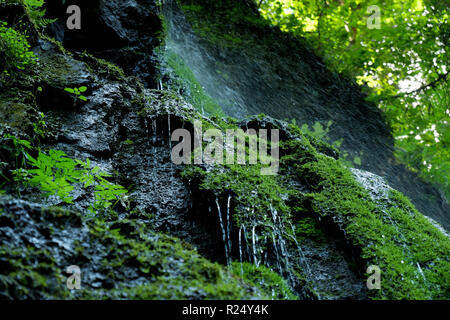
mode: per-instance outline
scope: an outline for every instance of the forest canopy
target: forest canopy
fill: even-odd
[[[411,169],[419,173],[422,177],[440,187],[448,200],[450,193],[449,181],[450,177],[450,132],[449,127],[450,109],[449,68],[450,17],[449,12],[450,4],[449,0],[376,0],[372,1],[352,0],[256,0],[258,8],[264,18],[285,31],[305,39],[325,61],[330,68],[356,80],[367,90],[368,99],[376,103],[383,111],[395,137],[397,158]]]

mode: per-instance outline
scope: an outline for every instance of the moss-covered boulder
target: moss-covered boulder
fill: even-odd
[[[0,253],[0,263],[2,271],[0,278],[0,296],[4,299],[128,299],[239,299],[256,297],[265,298],[261,291],[232,275],[222,267],[203,258],[187,244],[168,236],[147,231],[145,226],[134,221],[126,220],[108,223],[97,219],[85,221],[79,213],[51,207],[47,208],[39,205],[2,196],[0,200]],[[66,272],[66,268],[76,264],[81,270],[81,290],[69,290],[66,285],[69,276]]]
[[[347,277],[365,284],[367,277],[367,267],[374,265],[382,270],[382,285],[380,290],[370,290],[365,294],[374,299],[448,299],[450,287],[446,275],[450,270],[450,240],[446,234],[416,210],[406,197],[385,184],[371,185],[364,179],[370,174],[373,180],[384,181],[377,176],[356,169],[351,171],[338,160],[318,150],[331,154],[333,149],[315,141],[310,142],[297,126],[274,122],[269,126],[282,129],[284,139],[280,142],[281,164],[280,176],[261,176],[259,165],[190,166],[183,172],[195,195],[207,191],[210,201],[203,199],[197,212],[204,215],[206,206],[217,207],[216,211],[226,222],[225,211],[232,209],[232,227],[224,226],[235,231],[229,238],[238,249],[227,252],[235,258],[270,266],[288,279],[291,288],[297,288],[297,293],[301,295],[306,293],[299,288],[310,288],[310,292],[318,298],[330,298],[339,294],[333,292],[333,282],[342,279],[342,275],[336,274],[336,279],[322,278],[315,268],[321,268],[310,251],[325,252],[321,259],[328,259],[328,268],[334,265],[329,258],[339,259],[336,250],[322,246],[322,242],[345,240],[342,245],[352,258],[348,261]],[[363,288],[355,286],[352,290],[364,292]],[[338,234],[337,238],[325,235]],[[352,272],[359,280],[351,277]]]

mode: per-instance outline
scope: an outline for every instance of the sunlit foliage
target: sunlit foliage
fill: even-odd
[[[256,0],[262,15],[283,30],[304,38],[326,62],[329,67],[357,80],[369,93],[369,99],[375,102],[384,110],[396,140],[398,158],[430,181],[441,186],[448,198],[449,194],[450,162],[449,103],[450,91],[448,81],[449,75],[450,3],[446,0],[376,0],[372,1],[352,0]],[[379,11],[379,26],[376,19]]]

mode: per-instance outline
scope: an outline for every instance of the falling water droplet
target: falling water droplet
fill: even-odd
[[[169,146],[170,150],[172,150],[171,132],[171,120],[170,113],[168,113],[168,130]]]
[[[220,206],[217,198],[216,197],[216,202],[219,219],[222,232],[223,239],[225,250],[226,260],[228,265],[232,264],[229,258],[229,253],[226,238],[226,234],[224,225],[221,212]]]
[[[230,194],[228,197],[227,206],[227,231],[228,245],[228,249],[231,256],[232,248],[232,243],[230,235],[231,231],[230,232],[231,228],[230,209],[230,204],[232,198]]]
[[[252,236],[253,252],[253,256],[254,262],[257,267],[259,266],[259,262],[257,256],[257,240],[255,232],[256,225],[254,225],[252,229]]]
[[[243,267],[242,250],[242,243],[241,238],[243,230],[243,226],[241,226],[239,230],[239,248],[240,260],[241,276],[243,276]]]

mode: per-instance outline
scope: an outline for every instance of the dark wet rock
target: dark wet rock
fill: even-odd
[[[128,140],[128,143],[122,143],[119,151],[115,154],[114,159],[115,168],[121,172],[121,178],[129,184],[134,185],[131,194],[133,213],[145,218],[152,225],[155,230],[167,232],[187,241],[197,248],[204,254],[215,250],[211,243],[211,234],[208,230],[208,226],[200,224],[193,219],[191,211],[192,203],[191,191],[179,174],[183,167],[174,165],[170,159],[170,135],[173,130],[183,127],[192,131],[192,120],[197,114],[191,106],[171,92],[164,91],[150,90],[146,91],[139,109],[132,113],[128,113],[122,120],[120,131],[122,141]]]
[[[178,240],[147,230],[144,224],[128,220],[111,223],[104,223],[98,220],[85,221],[79,213],[51,207],[47,208],[37,204],[2,196],[0,196],[0,264],[2,272],[0,276],[0,299],[76,299],[80,298],[115,299],[149,298],[156,299],[236,299],[257,297],[260,293],[255,289],[239,282],[217,265],[210,263]],[[81,270],[81,290],[69,290],[65,285],[70,274],[66,273],[66,268],[76,264]]]
[[[64,88],[76,88],[87,85],[92,81],[90,74],[85,63],[76,60],[67,55],[61,54],[57,52],[57,48],[52,43],[48,42],[42,41],[40,46],[34,51],[39,57],[40,71],[40,79],[49,86],[56,89],[64,90]]]
[[[386,180],[381,177],[369,172],[353,168],[351,171],[356,180],[363,187],[368,191],[372,199],[377,202],[380,207],[386,207],[387,204],[392,205],[394,201],[391,199],[390,194],[394,189],[390,186],[389,186]],[[429,217],[425,216],[441,233],[450,238],[450,234],[437,222],[433,219]],[[414,213],[412,212],[409,214],[414,215]]]
[[[0,101],[0,116],[2,119],[2,123],[5,127],[9,127],[11,131],[10,133],[16,134],[28,132],[29,134],[32,130],[33,126],[33,120],[37,120],[30,115],[36,114],[36,109],[34,109],[29,105],[19,102],[4,101]]]
[[[46,55],[53,55],[72,66],[79,66],[80,81],[87,80],[82,84],[89,86],[88,103],[78,103],[74,109],[72,97],[61,90],[61,96],[53,95],[54,102],[50,105],[48,100],[37,100],[46,111],[59,125],[56,137],[47,147],[62,150],[71,157],[83,160],[89,158],[93,164],[110,173],[115,172],[119,183],[131,188],[129,195],[131,213],[122,213],[123,217],[131,216],[149,224],[153,230],[169,233],[186,241],[198,248],[203,253],[215,250],[209,244],[207,226],[198,225],[191,217],[191,194],[180,175],[181,167],[174,165],[170,159],[169,124],[173,130],[183,127],[192,129],[192,119],[198,115],[193,107],[172,92],[143,89],[138,82],[107,80],[89,70],[93,62],[92,58],[85,56],[79,56],[87,61],[88,65],[70,56],[64,56],[53,49]],[[73,194],[75,201],[74,208],[81,211],[86,210],[92,198],[90,192],[77,187]],[[49,73],[48,87],[58,91],[62,84],[52,87],[55,80]],[[47,203],[55,205],[61,204],[58,199],[49,199]]]
[[[314,287],[321,300],[340,300],[347,299],[356,300],[367,299],[367,289],[362,275],[358,273],[357,268],[351,266],[355,263],[352,256],[348,251],[349,246],[342,237],[329,235],[327,241],[321,241],[305,240],[301,242],[303,251],[311,269],[312,278],[314,279]]]
[[[161,22],[158,16],[158,10],[155,1],[151,0],[140,1],[102,0],[80,0],[71,2],[71,4],[79,5],[82,11],[82,30],[69,30],[65,29],[66,5],[55,2],[47,4],[49,15],[59,18],[57,23],[50,27],[53,33],[67,48],[75,50],[81,48],[109,61],[121,66],[128,75],[139,74],[142,81],[151,87],[157,86],[153,79],[155,72],[155,64],[152,57],[153,49],[160,44],[156,34],[161,30]]]

